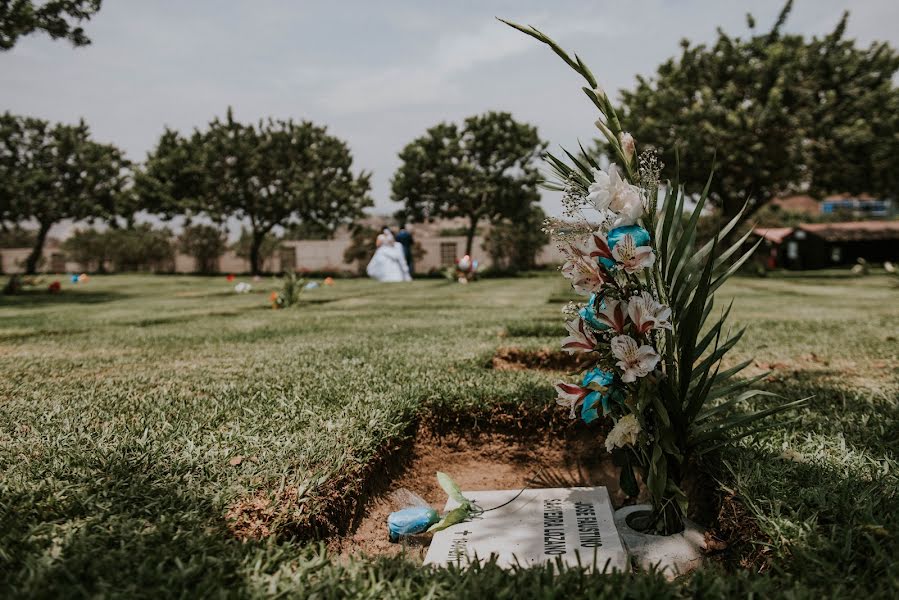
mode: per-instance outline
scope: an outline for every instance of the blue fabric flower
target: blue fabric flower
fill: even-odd
[[[583,321],[587,323],[593,329],[601,331],[609,328],[610,327],[598,319],[596,312],[597,303],[600,309],[605,309],[605,303],[599,295],[595,293],[590,296],[588,303],[579,311],[579,315]]]
[[[586,372],[582,382],[582,387],[586,387],[591,383],[595,382],[605,387],[609,388],[605,393],[595,390],[591,391],[584,399],[581,411],[581,417],[587,423],[594,422],[599,416],[597,404],[601,404],[603,410],[603,414],[610,412],[610,400],[621,401],[623,396],[619,389],[611,387],[614,380],[614,374],[596,367]]]
[[[636,246],[643,246],[649,244],[650,238],[648,231],[641,227],[636,225],[628,225],[615,228],[609,231],[607,238],[607,242],[609,250],[613,250],[615,246],[625,235],[631,235]],[[614,260],[606,258],[599,258],[599,262],[611,271],[616,269],[617,265]]]
[[[625,235],[631,235],[636,246],[644,246],[649,244],[650,238],[648,231],[641,227],[636,225],[629,225],[615,228],[610,231],[607,236],[607,242],[610,250],[613,250],[615,246]]]

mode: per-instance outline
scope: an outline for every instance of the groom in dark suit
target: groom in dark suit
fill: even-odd
[[[398,243],[402,245],[405,257],[409,270],[410,275],[414,274],[413,260],[412,255],[412,249],[414,242],[411,230],[411,226],[407,226],[406,224],[402,224],[395,238]]]

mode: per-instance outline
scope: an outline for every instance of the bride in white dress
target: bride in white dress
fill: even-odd
[[[412,281],[402,246],[396,242],[393,235],[386,227],[383,232],[378,235],[376,242],[377,249],[366,269],[368,276],[380,282],[397,282]]]

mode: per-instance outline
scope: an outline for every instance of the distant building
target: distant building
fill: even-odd
[[[825,198],[821,203],[821,213],[825,215],[843,215],[854,218],[887,218],[892,216],[893,212],[892,200],[888,199],[880,199],[864,194],[859,195],[841,194]]]
[[[818,269],[855,264],[859,258],[874,263],[899,260],[899,221],[858,221],[849,222],[804,224],[794,228],[756,228],[753,233],[763,239],[764,254],[760,257],[768,268],[781,267],[793,270]]]

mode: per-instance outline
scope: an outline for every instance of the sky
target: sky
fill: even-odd
[[[750,8],[760,31],[769,28],[783,4],[782,0],[651,0],[613,1],[455,0],[345,0],[339,1],[265,0],[106,0],[99,14],[84,27],[93,44],[80,49],[40,34],[21,39],[13,50],[0,53],[0,110],[62,122],[87,121],[97,141],[116,143],[133,161],[143,161],[166,126],[185,132],[204,126],[232,106],[239,121],[253,121],[266,117],[307,119],[323,125],[350,145],[356,168],[371,171],[376,214],[390,214],[399,206],[390,200],[390,180],[399,163],[397,152],[432,125],[491,110],[510,111],[516,119],[533,123],[552,149],[595,138],[595,110],[580,90],[580,79],[546,47],[495,20],[496,16],[536,26],[585,60],[608,93],[633,86],[637,75],[651,75],[662,61],[679,53],[679,41],[712,42],[719,26],[732,35],[747,35],[745,14]],[[895,0],[797,0],[785,31],[819,36],[830,31],[846,9],[851,13],[847,34],[863,45],[881,39],[899,47],[899,3]],[[560,198],[547,192],[542,203],[550,214],[560,214]]]

